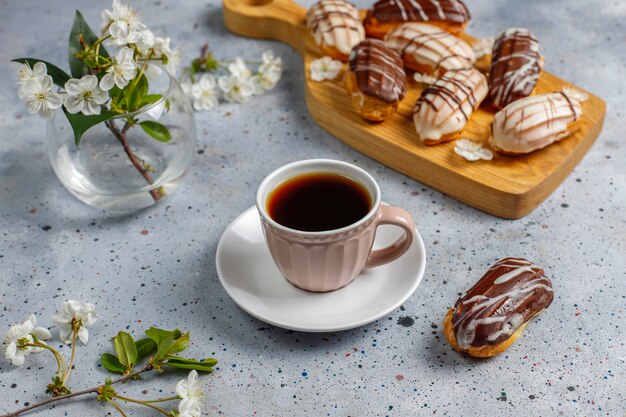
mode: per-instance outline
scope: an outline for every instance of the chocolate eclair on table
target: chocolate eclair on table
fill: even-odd
[[[551,282],[545,275],[544,270],[523,258],[505,258],[494,264],[472,288],[459,298],[447,314],[444,321],[444,333],[448,341],[455,350],[477,357],[491,357],[503,352],[519,337],[531,319],[550,305],[554,296]]]
[[[350,54],[349,69],[344,79],[345,87],[352,100],[352,104],[359,115],[367,120],[377,122],[385,120],[396,110],[400,101],[405,97],[407,88],[406,81],[406,76],[401,58],[394,50],[387,47],[383,41],[376,39],[366,39],[353,48]]]
[[[401,55],[406,68],[425,75],[432,75],[437,78],[450,70],[472,68],[476,60],[475,54],[471,47],[461,39],[436,26],[423,23],[404,23],[389,33],[385,38],[386,44]]]
[[[400,24],[407,22],[423,22],[438,26],[451,33],[458,35],[463,31],[471,17],[466,5],[461,0],[378,0],[368,12],[364,24],[367,36],[382,39],[390,31],[394,29]]]
[[[489,95],[494,106],[501,109],[512,102],[531,95],[536,85],[543,67],[543,58],[539,51],[539,42],[528,29],[512,28],[500,34],[494,43],[489,73]]]
[[[348,60],[348,55],[353,47],[365,38],[365,32],[359,16],[358,10],[351,4],[345,1],[339,0],[321,0],[313,5],[308,11],[306,16],[307,26],[311,32],[316,43],[320,48],[323,54],[345,62]]]
[[[495,150],[509,155],[526,154],[545,147],[568,136],[577,130],[583,113],[581,102],[586,99],[586,94],[564,88],[564,91],[531,96],[513,102],[495,114],[492,124],[492,136],[490,140]]]
[[[486,77],[475,68],[449,71],[434,84],[422,91],[421,95],[415,105],[413,116],[415,127],[421,141],[427,145],[433,145],[455,139],[465,126],[472,114],[479,106],[486,96],[488,90]]]

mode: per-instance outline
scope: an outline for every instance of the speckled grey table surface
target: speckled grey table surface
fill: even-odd
[[[123,327],[137,334],[150,325],[187,328],[192,333],[191,356],[212,355],[221,361],[215,373],[202,379],[206,389],[206,415],[250,416],[405,416],[427,415],[552,416],[623,416],[626,411],[626,154],[624,146],[626,3],[620,0],[499,1],[467,0],[474,17],[467,32],[483,37],[512,26],[528,27],[541,39],[547,70],[597,94],[609,103],[605,127],[598,141],[563,184],[536,211],[514,222],[495,218],[449,198],[350,149],[318,127],[311,118],[304,102],[302,61],[291,48],[275,42],[244,39],[228,33],[222,22],[220,2],[134,1],[153,31],[168,34],[190,57],[205,40],[223,57],[255,57],[269,47],[284,60],[285,74],[275,90],[247,105],[223,105],[213,112],[197,114],[198,139],[195,163],[179,190],[164,203],[129,216],[113,216],[81,204],[57,181],[44,150],[44,122],[26,111],[16,96],[14,56],[37,56],[59,64],[66,61],[66,40],[75,7],[95,26],[108,2],[1,0],[0,5],[0,245],[0,329],[3,333],[9,326],[35,312],[43,326],[52,326],[50,316],[63,300],[71,298],[94,302],[101,317],[91,330],[91,342],[78,353],[83,358],[70,381],[75,390],[102,380],[106,374],[97,365],[100,352],[110,349],[109,337]],[[415,217],[428,252],[425,278],[413,296],[388,316],[355,330],[318,334],[298,333],[266,325],[238,308],[220,285],[215,268],[215,250],[223,230],[239,213],[253,205],[255,191],[262,178],[275,168],[294,160],[325,156],[352,162],[371,172],[380,183],[385,201],[407,208]],[[544,267],[554,284],[555,302],[506,353],[490,360],[474,360],[451,349],[442,334],[442,319],[450,306],[497,258],[521,255]],[[43,388],[54,368],[49,356],[29,356],[27,367],[17,369],[0,360],[0,413],[43,397]],[[101,415],[112,410],[87,401],[79,401],[38,412],[40,416]],[[125,387],[128,393],[147,397],[170,392],[180,373]],[[132,415],[156,415],[135,408]]]

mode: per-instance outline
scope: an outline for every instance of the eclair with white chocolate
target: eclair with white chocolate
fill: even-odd
[[[576,131],[583,112],[581,102],[586,98],[586,94],[564,88],[564,91],[531,96],[513,102],[495,114],[492,126],[492,136],[490,141],[494,149],[502,153],[512,155],[526,154],[545,147],[566,137]]]
[[[475,54],[471,47],[461,39],[436,26],[422,23],[406,23],[391,31],[385,38],[385,43],[400,54],[404,62],[405,67],[413,71],[428,75],[433,75],[438,78],[447,71],[454,70],[472,68],[476,60]]]
[[[323,54],[342,61],[347,62],[349,54],[353,47],[365,38],[365,32],[357,9],[351,4],[342,0],[320,0],[309,9],[306,16],[307,26],[313,36],[314,40],[321,50]]]
[[[432,85],[423,90],[415,105],[413,116],[414,125],[421,141],[427,145],[432,145],[456,139],[469,120],[472,114],[486,97],[488,89],[486,77],[475,68],[455,71],[449,71]]]
[[[505,258],[494,264],[472,288],[459,298],[447,314],[444,321],[444,333],[448,341],[455,350],[477,357],[491,357],[503,352],[518,338],[531,320],[550,305],[554,297],[551,281],[546,276],[544,270],[523,258]]]

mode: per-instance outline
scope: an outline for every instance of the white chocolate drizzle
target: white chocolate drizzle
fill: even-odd
[[[517,99],[530,95],[536,85],[543,67],[543,58],[540,53],[538,41],[528,29],[518,28],[510,28],[501,34],[496,40],[494,45],[490,70],[490,95],[495,106],[501,108]]]
[[[387,45],[398,52],[406,63],[408,57],[421,66],[429,68],[428,74],[441,75],[449,70],[471,68],[476,60],[474,52],[468,44],[459,38],[438,27],[423,23],[404,23],[388,34],[385,39]]]
[[[373,6],[366,20],[374,16],[378,22],[406,22],[410,21],[427,22],[431,21],[464,24],[470,19],[470,15],[464,3],[459,0],[379,0]]]
[[[315,41],[318,46],[323,46],[334,47],[343,54],[348,55],[351,49],[357,44],[365,38],[365,32],[359,17],[359,11],[351,4],[341,0],[321,0],[313,5],[307,13],[307,27],[310,29]]]
[[[551,283],[540,268],[524,259],[518,258],[506,258],[496,263],[488,270],[480,281],[470,290],[468,294],[478,291],[484,293],[474,295],[466,300],[464,295],[456,304],[453,313],[453,322],[457,344],[464,350],[475,345],[477,329],[480,327],[485,344],[494,343],[503,336],[507,338],[539,311],[531,311],[533,307],[541,310],[549,305],[552,299],[552,291]],[[532,298],[537,296],[536,291],[546,294],[550,294],[548,298],[542,300],[543,304],[532,305]]]
[[[503,109],[495,114],[492,126],[492,144],[496,150],[516,154],[525,154],[545,147],[570,135],[574,130],[570,125],[579,120],[582,115],[582,107],[580,102],[575,98],[563,92],[557,92],[530,96],[516,101],[508,105]]]

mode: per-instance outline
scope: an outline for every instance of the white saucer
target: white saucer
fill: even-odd
[[[287,329],[311,332],[327,332],[344,330],[359,327],[385,316],[398,307],[412,295],[421,281],[425,267],[425,247],[419,232],[410,249],[399,259],[391,263],[362,272],[352,283],[338,290],[325,293],[314,293],[302,290],[289,283],[280,273],[273,261],[265,242],[257,209],[253,206],[234,220],[223,233],[218,245],[216,255],[216,267],[221,284],[232,299],[245,311],[264,322]],[[396,227],[383,225],[378,228],[374,247],[384,247],[396,240],[402,232]]]

